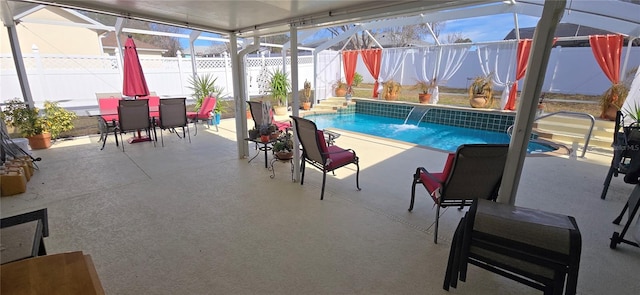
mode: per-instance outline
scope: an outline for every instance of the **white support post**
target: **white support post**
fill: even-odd
[[[177,61],[177,65],[179,74],[180,88],[180,94],[183,95],[184,93],[183,76],[184,74],[181,66],[182,60],[182,52],[179,50],[176,51]]]
[[[299,103],[299,93],[298,78],[299,74],[298,67],[298,44],[297,27],[291,24],[290,31],[290,40],[292,45],[290,49],[291,53],[291,78],[292,100],[293,101],[292,108],[292,116],[299,116],[300,101]],[[298,181],[300,178],[300,151],[297,147],[294,150],[294,181]],[[293,136],[294,140],[294,147],[300,146],[298,141],[297,136]]]
[[[23,96],[23,100],[27,103],[30,108],[34,108],[34,104],[30,86],[23,58],[20,47],[16,28],[14,23],[12,21],[10,25],[6,25],[8,33],[9,41],[13,57],[14,63],[17,73],[19,82],[21,86],[21,91]]]
[[[192,31],[189,36],[191,58],[192,70],[192,76],[193,78],[197,77],[197,69],[195,45],[195,40],[200,36],[201,32],[197,31]]]
[[[245,158],[249,156],[248,142],[244,140],[248,132],[247,126],[246,105],[246,101],[249,98],[246,80],[246,66],[244,62],[246,55],[259,49],[259,41],[258,37],[254,37],[254,43],[247,46],[239,52],[237,50],[237,35],[231,35],[230,41],[232,69],[233,77],[235,109],[236,109],[236,136],[239,158]]]
[[[499,202],[515,205],[517,190],[522,171],[533,124],[536,114],[539,96],[543,83],[548,61],[553,44],[554,32],[563,14],[567,0],[545,1],[542,15],[537,25],[534,35],[533,42],[527,67],[527,71],[521,96],[517,106],[518,110],[512,135],[498,198]]]

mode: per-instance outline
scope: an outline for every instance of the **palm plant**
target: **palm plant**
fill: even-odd
[[[195,106],[195,111],[198,111],[202,105],[203,100],[205,97],[214,96],[219,98],[224,88],[215,85],[217,78],[209,74],[204,74],[203,76],[195,75],[189,78],[189,88],[194,92],[192,96],[196,101]]]
[[[279,69],[277,69],[271,73],[270,84],[271,94],[273,98],[277,101],[279,106],[283,106],[285,103],[288,94],[290,90],[290,85],[287,73],[286,73]]]

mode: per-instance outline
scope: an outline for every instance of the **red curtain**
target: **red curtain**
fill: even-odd
[[[377,98],[378,96],[378,79],[380,71],[381,65],[381,59],[382,49],[368,49],[366,50],[360,50],[360,53],[367,68],[370,73],[374,79],[374,85],[372,97]]]
[[[504,110],[515,110],[515,104],[517,95],[518,85],[518,80],[522,79],[525,76],[529,56],[532,43],[532,39],[524,39],[519,41],[518,45],[517,54],[517,63],[515,81],[512,86],[510,90],[509,97],[505,106]]]
[[[591,35],[589,38],[590,45],[595,58],[597,62],[605,74],[614,85],[620,82],[620,66],[621,52],[623,45],[623,37],[620,35]]]
[[[358,50],[350,50],[348,51],[343,51],[342,54],[344,66],[344,70],[346,78],[346,83],[348,86],[348,93],[350,93],[355,73],[357,62]]]

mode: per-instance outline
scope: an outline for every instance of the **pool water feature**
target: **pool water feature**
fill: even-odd
[[[438,124],[422,122],[418,126],[413,124],[404,124],[404,120],[400,119],[356,113],[351,114],[323,115],[309,115],[304,117],[308,119],[314,121],[319,129],[330,128],[335,128],[397,140],[416,144],[446,151],[455,152],[458,147],[463,144],[484,143],[509,143],[511,138],[505,133],[467,128]],[[537,153],[553,151],[555,148],[547,145],[530,141],[527,153]]]

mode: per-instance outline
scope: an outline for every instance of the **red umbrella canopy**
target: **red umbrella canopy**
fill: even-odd
[[[149,95],[149,91],[141,65],[133,38],[130,35],[124,46],[124,68],[123,95],[134,97],[141,96],[145,96]]]

